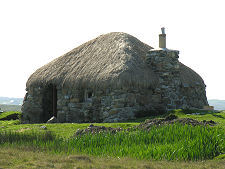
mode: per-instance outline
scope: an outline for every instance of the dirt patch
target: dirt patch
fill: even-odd
[[[86,134],[95,134],[103,132],[107,132],[116,133],[120,131],[131,131],[136,129],[140,129],[149,130],[151,127],[156,126],[166,125],[170,124],[179,123],[185,125],[185,124],[195,126],[200,125],[204,125],[202,126],[208,125],[213,126],[217,124],[213,121],[212,120],[208,121],[199,121],[189,118],[178,118],[177,116],[173,115],[168,115],[167,117],[160,119],[150,119],[144,120],[146,121],[142,123],[137,126],[131,128],[125,129],[120,128],[116,128],[101,126],[95,126],[92,124],[88,127],[85,129],[77,129],[76,133],[74,135],[75,137],[78,136]]]
[[[204,120],[203,121],[199,121],[189,118],[178,118],[178,117],[174,115],[170,115],[165,118],[159,119],[150,119],[144,120],[146,121],[140,124],[141,125],[136,126],[136,128],[141,129],[148,129],[154,126],[166,125],[170,124],[179,123],[184,125],[186,124],[194,126],[201,125],[208,125],[212,126],[216,125],[216,122],[212,121],[213,120],[208,121]]]
[[[85,129],[77,129],[76,133],[73,135],[76,136],[86,134],[95,134],[103,132],[108,132],[115,133],[119,131],[121,131],[124,129],[120,128],[116,128],[101,126],[94,126],[92,123],[90,126]]]

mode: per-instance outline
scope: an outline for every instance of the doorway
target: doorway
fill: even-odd
[[[57,90],[55,85],[51,84],[49,85],[47,85],[43,91],[42,105],[43,111],[41,119],[42,122],[46,122],[53,116],[57,117]]]

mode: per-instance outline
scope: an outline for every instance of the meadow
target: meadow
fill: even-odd
[[[218,124],[214,127],[208,126],[196,126],[177,124],[155,127],[151,127],[150,131],[135,129],[128,132],[126,131],[118,132],[114,134],[109,132],[94,134],[87,134],[75,137],[74,134],[77,129],[84,129],[91,124],[78,124],[74,123],[54,124],[19,124],[19,120],[4,121],[0,121],[0,154],[8,148],[12,151],[20,151],[24,153],[33,152],[47,153],[52,157],[62,158],[74,156],[80,156],[89,161],[95,160],[95,164],[87,162],[77,165],[84,168],[88,168],[87,165],[91,168],[95,168],[99,162],[108,157],[107,161],[124,161],[125,158],[127,162],[123,162],[127,166],[119,165],[115,165],[119,168],[137,168],[142,164],[147,164],[141,168],[148,168],[148,164],[151,163],[151,169],[155,166],[168,168],[169,164],[177,164],[177,167],[190,162],[198,168],[204,167],[208,163],[210,164],[209,168],[223,168],[225,165],[225,111],[217,112],[186,112],[181,110],[177,110],[170,113],[176,114],[179,118],[183,118],[187,117],[200,120],[213,120]],[[124,123],[97,123],[93,125],[99,126],[129,128],[135,126],[146,119],[139,119],[134,122]],[[129,166],[128,161],[136,161],[136,165]],[[113,166],[110,162],[105,164],[105,168]],[[148,118],[162,118],[162,116],[156,116]],[[0,168],[1,166],[1,160],[4,161],[4,159],[0,159]],[[70,166],[76,165],[74,164],[67,164]],[[190,165],[185,165],[187,169]],[[45,126],[44,130],[41,126]],[[104,164],[99,165],[104,167]],[[14,162],[12,165],[16,165]],[[160,162],[161,166],[158,165]]]

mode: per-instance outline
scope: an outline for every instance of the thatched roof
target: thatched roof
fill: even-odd
[[[153,47],[151,47],[132,36],[128,34],[119,32],[113,32],[98,37],[85,43],[69,52],[36,70],[30,77],[27,82],[27,89],[31,86],[50,84],[51,83],[60,86],[66,86],[75,88],[86,87],[98,87],[102,88],[109,87],[120,87],[124,86],[137,87],[153,87],[158,84],[158,78],[149,65],[146,64],[144,58],[146,54]],[[200,83],[205,84],[199,75],[189,68],[181,64],[182,75],[185,74],[182,78],[185,83],[193,83],[197,81]]]

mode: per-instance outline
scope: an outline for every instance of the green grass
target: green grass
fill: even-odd
[[[87,154],[97,156],[127,157],[139,159],[143,159],[190,160],[194,160],[211,159],[217,156],[217,159],[224,159],[225,149],[224,151],[225,143],[224,139],[225,127],[225,111],[218,112],[193,110],[176,110],[169,112],[176,115],[180,118],[192,118],[200,121],[207,120],[213,120],[218,124],[214,127],[212,127],[196,126],[198,127],[174,125],[176,126],[167,126],[151,129],[149,134],[142,131],[134,131],[130,133],[119,133],[116,135],[105,134],[93,135],[86,135],[72,140],[71,138],[78,128],[83,129],[89,126],[91,123],[84,123],[80,124],[76,123],[46,124],[20,124],[19,120],[0,121],[0,139],[9,137],[14,138],[13,141],[5,141],[4,145],[0,143],[1,148],[13,147],[16,149],[29,146],[32,151],[40,151],[52,153],[83,154]],[[134,126],[145,120],[147,118],[139,118],[139,119],[125,123],[92,123],[96,126],[117,127],[126,128]],[[161,118],[167,115],[161,115],[159,116],[153,116],[149,118]],[[44,125],[48,128],[46,130],[39,128]]]
[[[38,169],[36,168],[45,169],[51,169],[49,168],[56,169],[166,169],[225,169],[225,159],[216,160],[196,161],[170,161],[162,160],[158,161],[154,160],[139,160],[132,158],[114,158],[106,156],[104,157],[99,157],[79,154],[73,154],[69,155],[65,154],[57,154],[49,153],[38,151],[34,151],[33,149],[29,149],[29,147],[22,147],[18,148],[10,147],[0,147],[0,168],[9,169]]]
[[[225,111],[213,112],[215,111],[204,111],[198,110],[184,111],[180,109],[176,110],[175,109],[172,113],[176,115],[180,118],[191,118],[199,121],[208,120],[206,121],[212,120],[216,122],[217,124],[216,126],[223,128],[225,131]]]
[[[0,121],[0,132],[3,131],[11,131],[28,133],[33,132],[42,132],[46,131],[40,128],[41,126],[45,126],[47,127],[47,131],[50,131],[56,135],[61,137],[68,138],[72,136],[76,131],[78,129],[83,129],[88,127],[91,123],[62,123],[52,124],[18,124],[17,121],[16,121],[10,120],[12,121]],[[93,124],[96,126],[100,126],[113,127],[115,128],[120,127],[125,129],[130,127],[138,125],[140,123],[92,123]],[[17,125],[10,125],[8,124],[13,124],[17,123]]]
[[[9,118],[13,116],[19,119],[20,115],[21,117],[21,112],[11,111],[7,112],[4,112],[0,114],[0,120],[4,120],[5,118]]]
[[[222,129],[203,126],[194,127],[189,125],[174,124],[176,125],[171,125],[151,128],[149,132],[140,130],[136,130],[131,132],[119,132],[115,134],[109,133],[100,133],[95,135],[89,134],[67,139],[57,136],[55,136],[49,132],[40,133],[36,132],[29,133],[7,132],[0,132],[0,146],[14,146],[19,147],[24,146],[54,153],[64,153],[68,154],[81,153],[98,156],[126,157],[130,157],[138,159],[153,159],[160,160],[164,159],[169,160],[200,160],[211,159],[221,154],[225,153],[225,136]]]
[[[6,127],[9,126],[21,124],[20,120],[3,120],[1,121],[0,122],[0,127],[4,128],[8,128]],[[1,129],[0,128],[0,130],[1,130]]]

